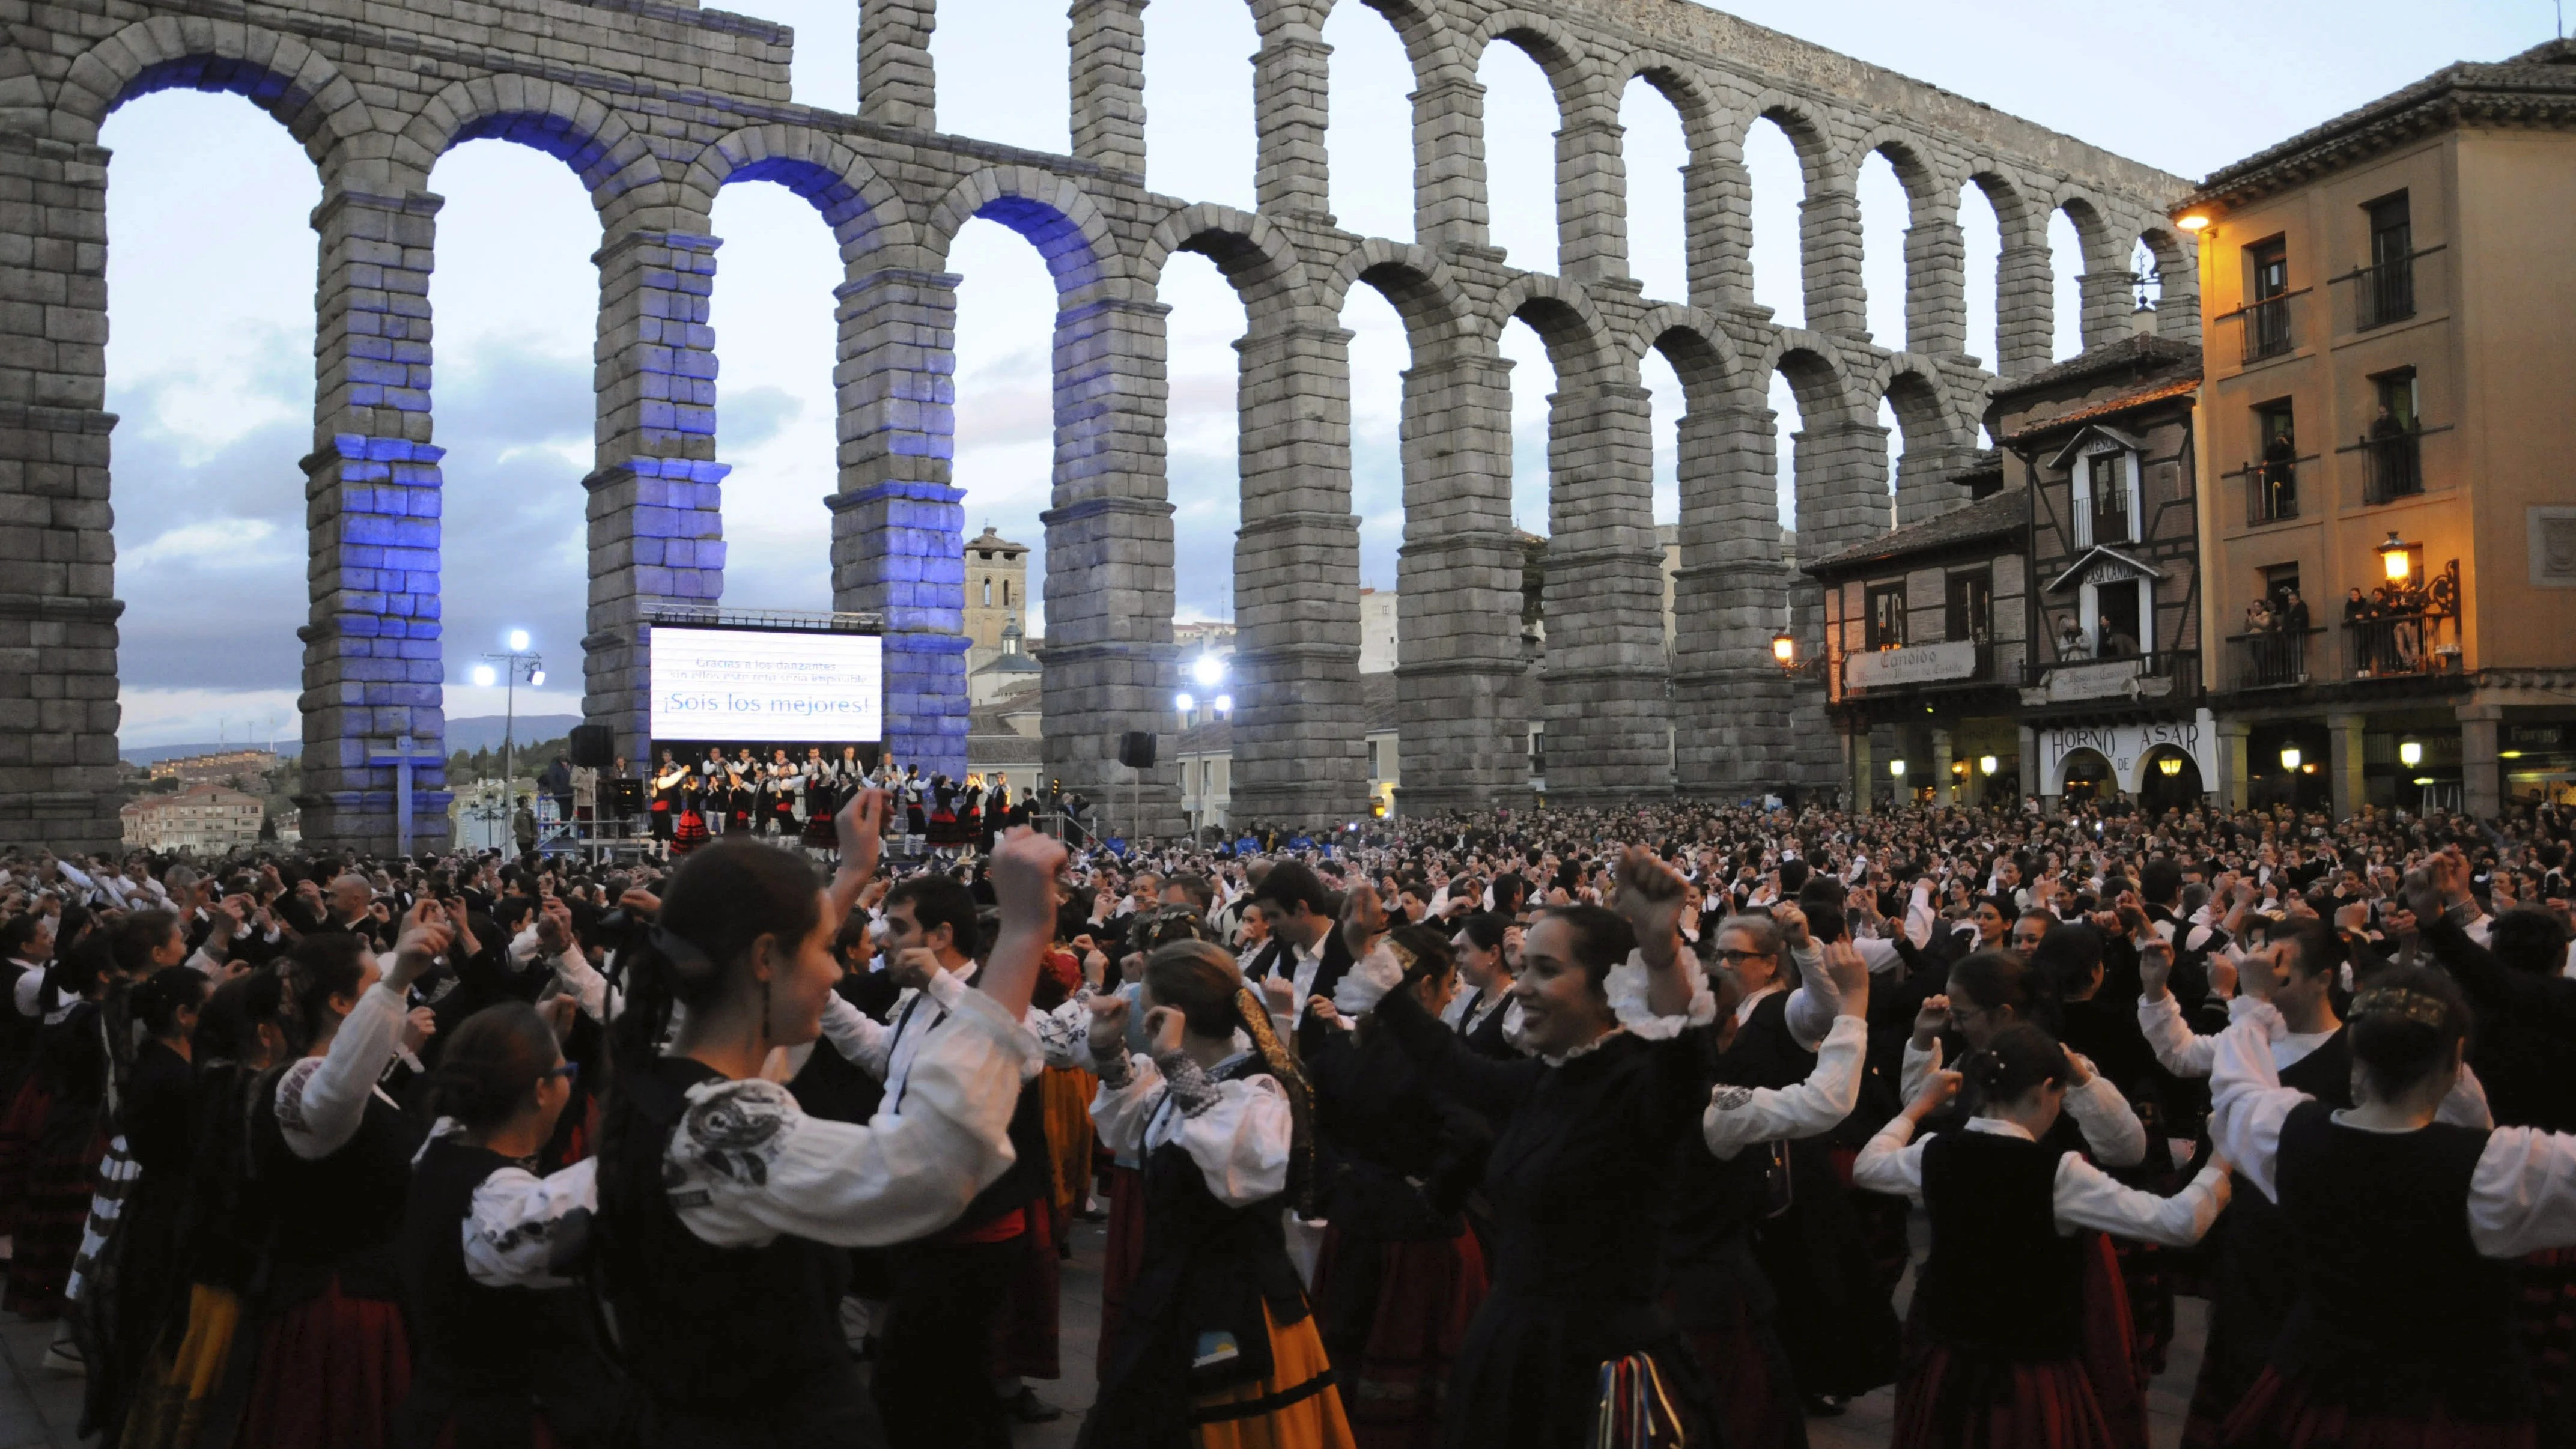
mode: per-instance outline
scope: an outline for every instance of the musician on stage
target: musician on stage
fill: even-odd
[[[689,766],[677,760],[673,751],[665,749],[650,782],[651,800],[649,810],[653,839],[667,844],[672,838],[679,816],[692,801],[694,775]]]

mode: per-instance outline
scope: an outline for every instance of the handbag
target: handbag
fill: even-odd
[[[1683,1425],[1650,1354],[1636,1353],[1603,1363],[1600,1370],[1600,1399],[1597,1420],[1587,1449],[1685,1449]]]

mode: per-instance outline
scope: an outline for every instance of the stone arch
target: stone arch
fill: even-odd
[[[1712,312],[1672,303],[1649,310],[1626,339],[1621,362],[1632,373],[1648,351],[1661,353],[1683,386],[1687,408],[1692,410],[1736,402],[1746,382],[1746,373],[1734,343]]]
[[[2081,350],[2099,346],[2126,334],[2131,306],[2131,258],[2120,239],[2134,235],[2111,225],[2104,205],[2090,193],[2075,186],[2062,187],[2054,200],[2053,211],[2063,213],[2075,228],[2079,244],[2076,277],[2081,304],[2079,340]]]
[[[1906,191],[1910,205],[1908,224],[1918,226],[1947,219],[1955,215],[1958,191],[1931,152],[1924,138],[1910,129],[1894,125],[1883,125],[1861,137],[1849,150],[1854,173],[1872,155],[1885,156]]]
[[[1870,391],[1888,400],[1896,410],[1908,450],[1925,444],[1947,449],[1959,444],[1965,414],[1956,401],[1950,382],[1932,358],[1906,353],[1888,356],[1871,380]]]
[[[320,167],[332,171],[331,156],[376,129],[373,116],[351,83],[329,59],[298,38],[227,19],[181,19],[164,16],[127,25],[77,57],[55,91],[47,129],[53,140],[95,145],[106,116],[130,100],[162,89],[184,88],[240,94],[281,122]]]
[[[1402,320],[1417,359],[1452,351],[1484,336],[1461,283],[1448,266],[1426,247],[1370,238],[1344,254],[1327,274],[1319,277],[1319,309],[1337,318],[1343,312],[1351,285],[1365,283],[1383,295]]]
[[[1824,190],[1849,189],[1850,170],[1832,140],[1827,126],[1804,99],[1774,89],[1760,92],[1730,116],[1723,133],[1740,149],[1754,123],[1770,120],[1788,137],[1801,163],[1807,195],[1813,196]]]
[[[845,263],[914,241],[914,228],[904,196],[840,140],[801,126],[775,123],[742,128],[709,142],[689,164],[680,184],[694,199],[697,214],[710,214],[719,189],[733,181],[773,181],[812,204],[833,232]]]
[[[1821,422],[1874,421],[1874,396],[1868,400],[1873,406],[1864,409],[1840,352],[1831,339],[1806,329],[1779,329],[1770,344],[1747,368],[1753,379],[1766,379],[1775,372],[1787,378],[1797,398],[1802,426],[1813,426]]]
[[[1107,220],[1089,196],[1071,181],[1033,166],[990,167],[963,179],[927,213],[922,226],[922,250],[932,265],[944,266],[959,230],[970,220],[986,216],[1007,226],[1036,246],[1067,303],[1091,293],[1124,295],[1127,270]]]
[[[1679,113],[1694,162],[1707,158],[1724,141],[1725,111],[1696,69],[1659,51],[1637,51],[1602,72],[1613,96],[1624,96],[1629,85],[1640,78],[1656,89]]]
[[[2154,258],[2159,274],[2160,291],[2157,304],[2157,334],[2194,342],[2199,341],[2201,325],[2196,242],[2157,220],[2139,229],[2138,240]]]
[[[1600,103],[1598,78],[1580,41],[1560,24],[1531,12],[1506,8],[1487,14],[1461,44],[1462,60],[1471,75],[1480,72],[1483,58],[1493,41],[1507,41],[1530,57],[1548,77],[1555,92],[1561,126]]]
[[[1359,4],[1377,13],[1394,29],[1413,64],[1417,88],[1425,88],[1438,81],[1474,78],[1474,65],[1462,63],[1457,50],[1457,38],[1437,6],[1412,0],[1319,0],[1313,22],[1318,33],[1337,2]],[[1253,0],[1257,19],[1266,0]]]
[[[665,177],[644,139],[612,105],[571,85],[533,77],[503,75],[456,81],[431,98],[402,129],[393,144],[393,161],[423,184],[439,160],[457,145],[476,139],[503,139],[532,147],[563,161],[578,175],[601,213],[630,211],[663,195]]]
[[[1162,272],[1174,252],[1193,251],[1210,258],[1244,303],[1249,323],[1256,329],[1296,309],[1307,290],[1307,271],[1291,242],[1266,218],[1218,204],[1198,204],[1175,209],[1157,226],[1136,261],[1137,280],[1146,288],[1159,288]]]
[[[1636,358],[1625,353],[1587,292],[1580,285],[1548,274],[1520,274],[1498,294],[1491,312],[1491,335],[1498,337],[1512,319],[1525,320],[1544,342],[1561,388],[1587,382],[1633,382]]]

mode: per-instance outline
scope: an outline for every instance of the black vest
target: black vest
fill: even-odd
[[[355,1136],[321,1160],[304,1160],[287,1146],[277,1115],[277,1085],[284,1068],[261,1076],[252,1105],[251,1145],[261,1200],[268,1217],[269,1296],[272,1307],[288,1306],[319,1293],[335,1274],[347,1295],[391,1301],[399,1297],[394,1248],[408,1191],[411,1159],[423,1136],[417,1124],[377,1093],[370,1092]]]
[[[2408,1133],[2378,1133],[2336,1125],[2329,1105],[2313,1100],[2294,1108],[2282,1127],[2275,1182],[2296,1243],[2300,1298],[2274,1348],[2274,1364],[2309,1381],[2317,1394],[2369,1413],[2439,1409],[2455,1420],[2509,1423],[2532,1416],[2534,1390],[2512,1325],[2513,1293],[2508,1265],[2481,1256],[2469,1234],[2466,1208],[2471,1180],[2490,1135],[2482,1130],[2437,1123]]]
[[[834,1375],[857,1377],[839,1326],[838,1305],[847,1279],[849,1255],[841,1249],[784,1234],[761,1247],[715,1247],[692,1235],[670,1202],[663,1170],[667,1149],[687,1110],[686,1091],[721,1075],[692,1060],[665,1057],[624,1072],[605,1107],[597,1232],[602,1276],[630,1376],[656,1406],[684,1413],[767,1415],[786,1403],[807,1401],[812,1380]]]
[[[477,1188],[509,1160],[451,1137],[431,1143],[414,1169],[399,1244],[406,1324],[416,1359],[413,1389],[399,1416],[402,1442],[413,1449],[429,1449],[452,1422],[458,1445],[527,1444],[533,1411],[541,1408],[557,1443],[579,1444],[602,1436],[613,1420],[616,1398],[614,1374],[602,1355],[577,1289],[491,1288],[471,1281],[463,1255],[462,1228]]]
[[[2080,1339],[2081,1240],[2057,1233],[2052,1206],[2061,1151],[2011,1135],[1966,1131],[1938,1135],[1925,1145],[1922,1156],[1923,1191],[1931,1227],[1931,1250],[1922,1270],[1918,1294],[1923,1328],[1932,1341],[1946,1347],[1976,1349],[2026,1363],[2071,1358]]]

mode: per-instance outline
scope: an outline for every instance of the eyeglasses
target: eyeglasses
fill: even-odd
[[[1743,961],[1773,959],[1777,953],[1740,950],[1720,949],[1715,953],[1722,963],[1732,965]]]
[[[568,1059],[547,1073],[540,1080],[563,1079],[568,1087],[577,1084],[580,1074],[578,1061]]]

